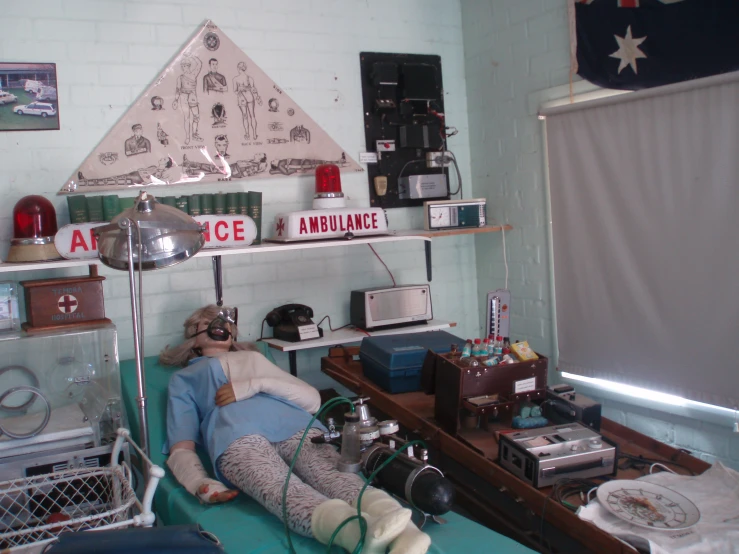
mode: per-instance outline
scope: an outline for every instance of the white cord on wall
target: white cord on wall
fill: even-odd
[[[509,271],[507,259],[506,247],[505,230],[504,226],[501,226],[502,237],[503,249],[503,253],[505,269],[505,289],[508,290],[508,285]]]

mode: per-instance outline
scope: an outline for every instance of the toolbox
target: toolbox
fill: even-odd
[[[409,334],[371,337],[364,338],[361,344],[359,356],[363,366],[364,376],[391,393],[413,392],[421,390],[421,369],[428,350],[438,353],[446,353],[451,351],[451,343],[464,344],[465,340],[444,331],[430,331]]]

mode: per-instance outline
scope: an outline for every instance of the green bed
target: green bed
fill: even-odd
[[[167,470],[167,476],[160,482],[155,499],[155,508],[160,521],[168,525],[198,523],[218,537],[230,554],[279,554],[287,551],[283,525],[277,518],[270,514],[254,501],[242,494],[230,503],[213,506],[203,506],[182,487],[178,484],[165,465],[165,457],[161,452],[166,433],[165,425],[168,381],[174,369],[158,365],[156,357],[148,357],[146,361],[146,378],[149,412],[148,411],[152,461]],[[457,514],[449,513],[444,516],[449,523],[445,525],[427,524],[424,529],[432,538],[432,553],[449,553],[483,551],[494,551],[499,554],[521,554],[533,551],[508,538],[475,523]],[[138,441],[138,413],[135,401],[137,386],[134,360],[121,361],[121,372],[124,400],[133,437]],[[297,553],[325,553],[325,547],[314,540],[292,534]],[[210,467],[210,463],[204,459],[204,467]]]

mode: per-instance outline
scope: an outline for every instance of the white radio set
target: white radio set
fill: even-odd
[[[357,290],[351,292],[350,303],[350,321],[352,325],[366,330],[392,326],[416,324],[433,319],[430,289],[430,285],[415,285]]]

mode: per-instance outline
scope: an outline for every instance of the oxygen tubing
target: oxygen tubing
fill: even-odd
[[[419,445],[426,449],[426,444],[420,440],[415,440],[407,443],[393,453],[389,458],[373,471],[371,475],[367,478],[364,486],[360,491],[357,502],[357,514],[346,519],[339,525],[332,535],[327,546],[327,553],[329,552],[336,537],[343,527],[352,521],[358,520],[360,527],[360,539],[351,554],[360,554],[364,545],[367,529],[366,519],[361,514],[361,500],[366,489],[374,479],[376,475],[397,457],[401,453],[411,446]],[[283,521],[290,554],[297,554],[291,539],[287,515],[287,494],[290,478],[305,440],[316,419],[325,411],[337,405],[345,403],[350,406],[351,414],[356,410],[354,405],[347,397],[336,397],[323,404],[312,418],[305,430],[290,464],[282,494],[282,509]]]

